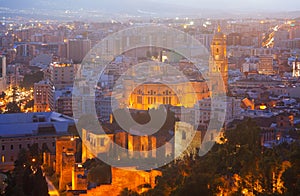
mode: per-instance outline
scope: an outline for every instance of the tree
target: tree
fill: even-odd
[[[26,108],[24,109],[31,108],[34,106],[34,100],[33,99],[29,101],[25,104],[24,108]]]
[[[102,184],[110,184],[111,182],[112,177],[111,170],[111,166],[108,165],[104,162],[98,159],[94,159],[96,158],[92,159],[89,159],[83,164],[84,168],[88,170],[88,176],[87,174],[88,183],[90,184],[94,184],[98,186]]]
[[[15,162],[15,166],[13,172],[8,177],[8,184],[5,195],[18,195],[22,196],[29,195],[43,195],[48,196],[48,187],[47,183],[40,166],[42,164],[38,161],[33,161],[32,157],[32,153],[34,152],[35,145],[33,145],[32,150],[28,151],[24,149],[21,149]]]
[[[127,188],[126,188],[122,190],[120,194],[120,196],[138,196],[140,195],[136,192],[132,190],[130,190]]]
[[[157,184],[155,188],[148,191],[145,195],[242,195],[246,194],[251,195],[297,195],[300,190],[300,145],[296,143],[292,145],[284,144],[275,147],[271,149],[266,149],[260,145],[260,129],[256,125],[254,121],[250,119],[246,119],[234,129],[225,131],[224,138],[222,144],[215,144],[211,150],[203,157],[196,156],[193,160],[191,157],[186,157],[182,160],[178,160],[162,168],[163,176],[157,178]]]
[[[3,90],[1,94],[0,93],[0,98],[3,99],[5,99],[6,94]]]
[[[6,110],[8,110],[4,113],[20,113],[21,111],[21,110],[17,103],[15,102],[9,102],[6,107]]]

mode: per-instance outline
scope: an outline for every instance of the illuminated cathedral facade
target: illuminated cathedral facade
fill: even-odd
[[[228,60],[226,52],[226,36],[221,31],[220,27],[218,27],[211,44],[211,50],[209,62],[209,83],[200,77],[196,78],[190,78],[187,80],[175,74],[172,75],[172,70],[168,70],[168,67],[164,67],[160,65],[151,65],[152,67],[146,69],[153,69],[157,75],[161,74],[161,76],[157,78],[152,78],[151,74],[144,76],[143,83],[134,76],[123,81],[124,89],[123,94],[124,100],[123,104],[129,108],[139,110],[146,110],[157,107],[159,104],[175,106],[182,106],[188,108],[192,108],[200,100],[213,96],[212,93],[217,94],[220,92],[226,95],[228,90]]]
[[[125,88],[123,92],[124,100],[127,107],[131,109],[142,110],[146,110],[156,108],[160,105],[182,106],[187,108],[191,108],[200,100],[210,97],[210,92],[205,80],[204,80],[199,77],[190,78],[184,77],[180,75],[175,75],[179,73],[172,73],[172,68],[159,65],[152,65],[152,69],[155,69],[156,76],[147,75],[143,78],[141,83],[140,78],[136,78],[132,77],[126,79],[123,84]]]

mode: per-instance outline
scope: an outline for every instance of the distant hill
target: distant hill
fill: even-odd
[[[182,1],[168,0],[92,0],[0,0],[0,7],[18,10],[33,10],[34,14],[39,14],[34,12],[37,10],[46,10],[50,12],[45,14],[51,15],[51,11],[80,10],[86,11],[87,10],[92,10],[107,14],[127,14],[135,16],[147,16],[172,17],[176,16],[212,18],[245,18],[249,17],[260,18],[271,17],[280,18],[293,18],[300,17],[300,11],[296,11],[288,12],[279,10],[284,10],[284,6],[280,9],[275,9],[280,5],[264,6],[258,6],[265,3],[256,4],[248,1],[244,3],[235,3],[236,0],[225,1],[217,0],[206,1],[200,0],[186,0],[186,2]],[[297,0],[292,0],[296,2],[294,7],[297,8]],[[276,2],[280,0],[272,0]],[[18,14],[25,14],[23,13],[15,13]],[[182,3],[180,5],[176,3]]]

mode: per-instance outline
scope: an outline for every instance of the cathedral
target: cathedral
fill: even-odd
[[[184,80],[181,76],[177,75],[179,73],[173,73],[167,66],[157,65],[150,65],[142,71],[146,73],[148,69],[155,69],[155,76],[153,76],[149,73],[137,77],[133,73],[132,77],[127,77],[123,82],[124,89],[123,93],[124,101],[124,105],[129,108],[139,110],[147,110],[156,107],[161,104],[165,104],[175,106],[183,106],[187,108],[192,108],[200,100],[216,95],[226,95],[228,91],[228,60],[226,52],[226,36],[221,32],[220,25],[216,32],[211,43],[211,50],[209,60],[209,65],[208,80],[196,78],[189,78],[189,81]]]
[[[223,93],[227,94],[228,90],[228,60],[226,52],[226,37],[221,31],[221,29],[219,25],[217,31],[215,34],[212,41],[211,46],[211,54],[209,62],[209,74],[211,83],[210,84],[211,91],[213,91],[213,94],[223,94]]]

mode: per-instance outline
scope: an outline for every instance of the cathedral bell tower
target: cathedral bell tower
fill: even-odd
[[[226,95],[228,91],[228,60],[226,50],[226,37],[221,31],[221,29],[219,25],[217,31],[215,34],[212,41],[211,46],[211,51],[209,63],[209,70],[211,83],[212,87],[216,93],[220,92],[224,92],[224,88],[225,90]],[[220,79],[220,75],[222,76],[223,82]]]

